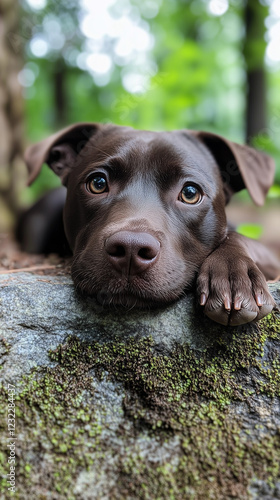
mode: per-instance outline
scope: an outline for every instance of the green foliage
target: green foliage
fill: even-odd
[[[237,228],[237,232],[241,234],[250,238],[257,239],[259,239],[262,234],[263,230],[262,231],[262,226],[255,224],[240,224]]]
[[[268,196],[269,199],[276,199],[274,198],[280,199],[280,186],[278,185],[274,185],[274,187],[273,185],[269,191]],[[280,181],[280,178],[279,179]]]

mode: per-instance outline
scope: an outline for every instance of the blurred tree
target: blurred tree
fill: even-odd
[[[42,67],[42,73],[44,73],[44,67],[48,70],[44,76],[47,80],[45,83],[50,87],[48,107],[52,110],[51,119],[51,127],[56,129],[64,125],[70,121],[70,117],[68,113],[71,97],[69,93],[68,83],[73,67],[70,61],[74,52],[74,58],[80,52],[84,37],[81,32],[79,26],[80,3],[73,0],[47,0],[43,8],[36,11],[32,9],[28,2],[23,0],[22,4],[23,8],[22,17],[23,21],[21,29],[21,35],[27,55],[28,60],[34,61]],[[30,48],[30,41],[36,44],[35,57]]]
[[[11,213],[16,213],[18,209],[18,202],[19,176],[22,176],[23,126],[23,101],[21,88],[17,76],[22,66],[22,54],[18,45],[14,43],[18,32],[19,20],[19,8],[17,0],[1,0],[0,3],[0,131],[0,196],[5,208]]]
[[[246,110],[246,138],[247,142],[252,143],[252,139],[260,133],[262,133],[266,127],[267,110],[266,95],[266,74],[264,64],[266,46],[265,35],[265,20],[268,14],[268,6],[256,0],[246,0],[245,4],[244,13],[245,36],[244,41],[244,53],[246,68],[247,89]]]
[[[238,2],[234,2],[223,16],[213,16],[207,9],[207,3],[203,0],[175,0],[162,5],[157,16],[150,21],[155,38],[154,56],[158,67],[158,72],[152,79],[152,87],[147,93],[139,98],[139,106],[135,105],[130,114],[134,111],[134,122],[148,121],[156,120],[155,128],[202,128],[223,134],[242,142],[244,135],[244,92],[245,86],[243,57],[241,57],[243,32],[242,11]]]

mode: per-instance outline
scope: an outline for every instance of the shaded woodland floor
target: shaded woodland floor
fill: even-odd
[[[7,233],[2,233],[0,236],[0,274],[5,274],[16,270],[24,272],[26,270],[31,271],[37,274],[46,274],[51,275],[64,274],[68,274],[70,270],[71,258],[62,258],[55,254],[47,255],[28,254],[23,252],[19,249],[18,245],[11,234]]]

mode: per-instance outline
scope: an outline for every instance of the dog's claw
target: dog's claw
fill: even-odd
[[[226,311],[230,311],[231,309],[231,302],[229,298],[227,296],[224,300],[224,306]]]
[[[203,292],[200,296],[200,305],[203,306],[205,305],[207,300],[205,292],[204,294]]]
[[[260,293],[256,293],[255,295],[255,299],[258,306],[258,307],[262,307],[263,305],[263,298],[261,294]]]
[[[242,304],[242,299],[240,298],[236,298],[234,302],[234,310],[237,311],[241,310]]]

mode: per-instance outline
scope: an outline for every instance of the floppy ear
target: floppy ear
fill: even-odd
[[[239,191],[246,188],[255,204],[259,205],[263,205],[268,190],[273,183],[275,167],[273,159],[264,153],[257,151],[250,147],[232,142],[218,135],[207,132],[191,131],[192,134],[205,144],[214,157],[220,169],[223,180],[226,184],[226,190],[229,197],[235,192]]]
[[[87,143],[90,138],[93,134],[100,126],[95,123],[77,123],[66,128],[35,144],[28,147],[25,153],[24,157],[29,173],[28,186],[34,181],[39,174],[43,164],[47,163],[54,172],[60,177],[63,184],[65,184],[69,172],[74,164],[76,157]]]

